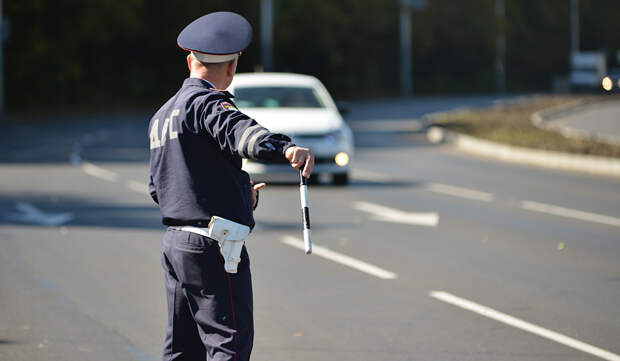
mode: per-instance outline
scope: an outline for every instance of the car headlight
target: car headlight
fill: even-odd
[[[335,162],[338,166],[343,167],[350,163],[350,158],[348,154],[344,152],[341,152],[337,154],[334,159]]]
[[[605,91],[611,91],[613,88],[613,83],[611,78],[607,76],[603,78],[602,82],[602,86]]]

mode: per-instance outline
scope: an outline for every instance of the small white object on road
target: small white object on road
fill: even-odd
[[[379,278],[388,280],[397,278],[396,274],[392,272],[351,257],[328,249],[324,247],[318,246],[315,244],[313,247],[313,254],[338,263]],[[296,248],[303,250],[305,249],[304,242],[294,237],[289,236],[285,236],[281,238],[283,243]]]
[[[435,126],[431,126],[428,130],[426,134],[429,141],[434,144],[440,143],[444,140],[445,134],[444,130],[440,127]]]
[[[443,291],[432,291],[429,296],[442,301],[470,311],[520,329],[534,334],[598,357],[606,360],[615,361],[620,361],[620,355],[605,350],[559,333],[536,325],[493,309]]]

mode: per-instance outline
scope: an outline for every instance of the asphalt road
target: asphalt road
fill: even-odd
[[[593,137],[614,144],[620,144],[620,101],[612,101],[614,102],[601,103],[585,107],[558,119],[553,120],[554,125],[564,130],[569,134],[578,135],[584,137]]]
[[[428,144],[416,120],[428,112],[489,104],[495,98],[422,98],[408,103],[384,102],[353,104],[349,119],[356,133],[357,151],[351,185],[343,188],[323,184],[310,187],[310,205],[315,253],[309,257],[296,247],[302,235],[298,187],[294,184],[270,184],[261,194],[261,204],[256,214],[257,228],[248,241],[254,282],[256,334],[253,361],[338,360],[619,360],[620,348],[620,180],[512,165],[462,155],[449,148]],[[148,154],[146,132],[148,115],[137,114],[118,117],[96,117],[9,128],[2,133],[0,149],[0,360],[158,360],[165,322],[163,275],[158,259],[163,228],[159,222],[159,212],[145,193]]]

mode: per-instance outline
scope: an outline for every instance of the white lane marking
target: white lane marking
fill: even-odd
[[[93,164],[89,162],[85,162],[81,165],[84,172],[90,175],[107,181],[114,182],[118,182],[118,174],[114,172],[104,169]]]
[[[620,218],[603,215],[567,208],[547,204],[526,200],[520,203],[521,208],[528,210],[560,216],[577,219],[602,224],[620,227]]]
[[[434,227],[438,225],[439,219],[439,215],[433,212],[429,213],[418,213],[406,212],[380,205],[367,202],[356,202],[352,205],[354,209],[366,212],[371,214],[375,220],[388,222],[409,224],[416,225]]]
[[[128,180],[125,182],[125,186],[129,189],[135,192],[148,195],[150,194],[148,189],[148,185],[146,183],[142,183],[134,180]]]
[[[312,254],[341,264],[371,275],[383,279],[393,279],[397,278],[397,274],[365,262],[328,249],[324,247],[313,244],[313,250]],[[301,240],[291,236],[285,236],[281,238],[283,243],[301,250],[304,250],[304,242]]]
[[[493,194],[472,189],[465,188],[448,185],[439,183],[431,183],[433,182],[427,184],[427,189],[432,192],[455,196],[458,197],[487,202],[491,202],[496,198]]]
[[[114,172],[100,167],[93,164],[89,162],[82,163],[82,168],[84,172],[90,175],[107,181],[114,182],[118,182],[120,178],[118,174]],[[146,183],[142,183],[131,179],[124,182],[125,187],[137,193],[149,195],[148,185]]]
[[[494,200],[495,196],[491,193],[476,190],[467,188],[438,183],[430,182],[426,184],[426,189],[433,192],[481,201],[490,202]],[[352,172],[353,177],[373,181],[383,182],[394,181],[395,179],[389,176],[376,172],[362,169],[354,168]]]
[[[352,168],[352,174],[353,178],[379,182],[384,182],[393,181],[394,178],[385,175],[381,173],[376,172],[357,168]]]
[[[6,218],[11,220],[35,223],[48,226],[59,226],[75,218],[71,212],[59,213],[46,213],[29,203],[23,202],[16,203],[16,209],[21,213],[10,213],[6,214]]]
[[[443,291],[432,291],[429,296],[462,308],[506,324],[565,345],[606,360],[620,361],[620,355],[605,350],[559,333],[536,325],[490,308],[451,294]]]

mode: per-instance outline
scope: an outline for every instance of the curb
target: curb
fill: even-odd
[[[428,124],[427,131],[427,138],[433,143],[448,143],[463,151],[477,155],[512,163],[531,165],[547,168],[610,176],[620,177],[620,159],[540,150],[502,144],[473,137],[449,131],[433,123],[436,119],[463,112],[463,110],[453,112],[435,113],[422,118]]]
[[[568,138],[581,139],[591,139],[600,142],[616,145],[620,145],[620,138],[616,136],[608,136],[590,131],[583,130],[562,125],[557,123],[557,120],[572,114],[586,111],[592,108],[607,104],[604,102],[590,103],[580,100],[553,107],[533,113],[530,119],[533,124],[540,129],[554,131]]]

